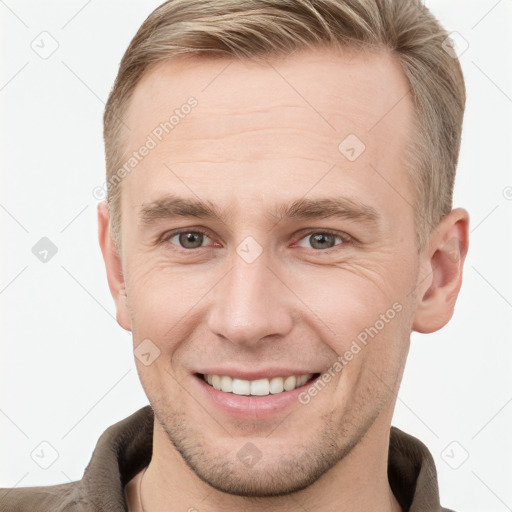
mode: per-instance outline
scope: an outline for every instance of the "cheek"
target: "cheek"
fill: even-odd
[[[398,270],[392,258],[381,258],[379,265],[368,261],[311,273],[294,282],[294,291],[307,305],[310,312],[307,317],[314,322],[323,341],[332,351],[332,365],[337,361],[343,366],[343,394],[350,394],[362,379],[370,389],[374,384],[385,391],[392,388],[406,358],[412,322],[413,301],[410,292],[412,275],[403,264]]]
[[[368,262],[349,263],[329,268],[313,268],[300,273],[301,277],[293,281],[293,292],[301,299],[310,312],[309,317],[317,317],[317,322],[331,334],[327,338],[334,338],[341,343],[340,348],[343,348],[347,341],[355,337],[366,328],[377,324],[379,330],[383,329],[383,321],[387,325],[398,316],[398,310],[402,309],[410,282],[404,272],[393,272],[392,266],[383,264],[376,265]]]
[[[194,308],[204,293],[200,288],[201,276],[184,273],[181,269],[163,263],[154,258],[141,258],[140,261],[133,261],[129,275],[130,284],[128,294],[131,315],[134,350],[137,359],[138,346],[142,346],[150,340],[149,347],[159,354],[150,365],[145,365],[142,359],[136,360],[138,374],[146,395],[153,401],[161,400],[162,394],[172,396],[178,401],[179,391],[175,379],[180,379],[172,365],[173,358],[177,355],[182,344],[191,338],[196,324],[193,320]]]
[[[364,260],[360,257],[357,263],[349,261],[334,265],[297,265],[281,272],[284,283],[288,283],[295,296],[294,309],[302,310],[303,325],[312,326],[338,355],[348,350],[353,340],[373,339],[376,330],[384,335],[394,330],[401,315],[396,304],[402,305],[411,286],[412,277],[407,274],[404,262],[397,263],[395,254],[380,253]],[[128,299],[135,342],[148,338],[168,342],[174,339],[186,339],[187,332],[203,322],[208,308],[213,306],[207,294],[216,287],[226,271],[226,267],[215,265],[174,264],[162,255],[138,254],[128,262],[126,275]],[[289,305],[290,290],[283,289],[282,307]]]
[[[194,314],[194,310],[208,291],[213,288],[216,280],[212,272],[195,270],[184,265],[173,265],[163,258],[148,256],[141,256],[133,259],[127,267],[127,290],[129,307],[133,325],[134,338],[152,337],[157,340],[168,340],[176,337],[176,329],[183,329],[183,324],[189,323],[190,316]],[[173,336],[168,337],[171,331]],[[186,318],[187,322],[182,322]]]

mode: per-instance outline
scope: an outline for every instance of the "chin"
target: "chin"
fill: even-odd
[[[162,415],[156,410],[154,411],[167,437],[185,462],[197,477],[214,489],[227,494],[251,498],[266,498],[284,496],[301,491],[312,485],[347,455],[363,436],[357,435],[350,441],[343,437],[344,444],[340,446],[339,433],[339,421],[331,414],[322,419],[317,434],[304,436],[304,430],[299,440],[284,436],[278,444],[268,437],[278,435],[276,430],[266,437],[249,439],[229,437],[227,431],[222,441],[206,435],[202,429],[207,427],[188,422],[183,413],[175,411],[172,415]]]

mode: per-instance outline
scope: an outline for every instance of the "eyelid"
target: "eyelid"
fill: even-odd
[[[199,233],[204,235],[211,239],[213,238],[211,235],[210,231],[204,228],[193,227],[191,228],[179,228],[175,230],[168,231],[159,236],[157,240],[157,244],[168,242],[177,235],[185,233]],[[191,251],[191,249],[186,249],[182,247],[176,245],[177,248],[182,250]],[[204,246],[199,248],[205,248]]]
[[[345,232],[330,229],[326,228],[321,228],[313,229],[309,228],[304,231],[302,231],[298,234],[297,243],[301,241],[307,237],[316,234],[326,234],[331,235],[340,238],[342,242],[330,248],[321,250],[316,250],[315,252],[323,253],[331,251],[347,243],[355,243],[356,241],[352,236]]]

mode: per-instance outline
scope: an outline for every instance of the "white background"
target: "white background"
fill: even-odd
[[[2,62],[0,82],[1,122],[1,160],[0,221],[2,237],[0,288],[1,342],[0,375],[0,487],[58,484],[81,478],[97,440],[104,429],[147,403],[135,370],[130,334],[118,327],[97,240],[95,187],[105,183],[101,115],[121,57],[140,24],[161,1],[132,2],[108,0],[26,1],[2,0],[0,4]],[[512,327],[512,199],[511,151],[512,139],[512,30],[512,6],[510,0],[435,0],[426,3],[449,31],[455,31],[470,44],[461,57],[466,80],[468,99],[454,205],[465,207],[471,215],[471,240],[464,281],[453,320],[437,334],[412,336],[412,345],[393,424],[418,437],[430,448],[438,468],[442,505],[460,511],[512,511]],[[40,468],[30,455],[45,440],[60,454],[47,470]],[[45,30],[58,42],[58,49],[47,59],[42,59],[30,45]],[[51,260],[43,264],[32,254],[32,246],[46,235],[59,249]]]

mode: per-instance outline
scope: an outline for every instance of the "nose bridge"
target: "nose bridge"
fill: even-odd
[[[244,257],[244,249],[248,249],[242,243],[233,257],[231,270],[217,287],[209,317],[209,326],[213,333],[238,344],[253,345],[270,336],[283,336],[291,330],[293,317],[289,302],[290,298],[285,292],[285,287],[275,276],[272,270],[272,263],[269,256],[263,253],[254,259]],[[255,249],[249,246],[248,254]]]

